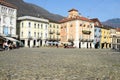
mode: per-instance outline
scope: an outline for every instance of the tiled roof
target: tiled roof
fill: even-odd
[[[120,32],[120,28],[116,28],[117,31]]]
[[[17,9],[17,7],[9,3],[4,0],[0,0],[0,5],[2,5],[13,8]]]
[[[76,11],[78,12],[78,10],[77,10],[73,8],[74,9],[72,9],[67,12]]]
[[[87,18],[80,16],[75,16],[77,17],[65,18],[60,21],[61,23],[71,21],[76,20],[80,20],[89,22],[93,22],[93,21]]]
[[[98,18],[92,18],[94,19],[89,19],[92,20],[94,22],[95,26],[100,27],[102,27],[102,25]],[[96,22],[100,23],[97,25]]]

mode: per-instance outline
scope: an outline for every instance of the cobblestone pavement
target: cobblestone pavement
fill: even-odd
[[[92,49],[72,49],[54,48],[23,48],[14,50],[8,51],[6,51],[0,52],[0,80],[120,80],[120,52],[116,52],[111,50],[107,50],[97,49],[98,50]]]

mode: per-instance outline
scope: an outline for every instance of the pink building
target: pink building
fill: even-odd
[[[93,42],[94,38],[94,24],[91,20],[80,15],[79,14],[78,10],[74,9],[72,9],[68,11],[69,13],[68,17],[67,17],[60,21],[61,23],[61,43],[66,44],[73,43],[75,47],[80,48],[94,48]]]

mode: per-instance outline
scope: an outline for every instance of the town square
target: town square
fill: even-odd
[[[116,9],[120,6],[120,1],[106,0],[92,0],[88,1],[84,0],[75,0],[77,1],[72,0],[68,1],[68,0],[63,1],[59,0],[0,0],[0,80],[120,80],[120,15],[120,11]]]
[[[51,48],[44,48],[40,47],[42,48],[25,48],[17,49],[9,51],[4,51],[0,52],[0,80],[119,80],[120,78],[120,56],[120,52],[108,49],[85,49],[80,49],[56,48],[57,47]]]

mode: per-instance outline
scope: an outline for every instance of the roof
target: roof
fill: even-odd
[[[104,26],[100,28],[104,29],[108,29],[106,30],[114,29],[109,26],[105,25],[102,25]]]
[[[120,28],[116,28],[117,31],[120,32]]]
[[[78,12],[78,10],[77,10],[73,8],[74,9],[72,9],[67,12],[76,11]]]
[[[93,21],[96,27],[102,27],[102,25],[98,18],[92,18],[94,19],[89,19]],[[99,24],[96,23],[97,21],[98,23]]]
[[[77,17],[65,18],[60,21],[62,23],[75,20],[80,20],[89,22],[93,22],[93,21],[85,17],[79,16],[75,16]]]
[[[9,7],[16,9],[17,9],[17,7],[9,3],[4,0],[0,0],[0,5],[3,5]]]
[[[23,17],[18,17],[18,20],[32,20],[44,22],[48,23],[50,21],[47,19],[41,18],[30,16],[21,16]]]

